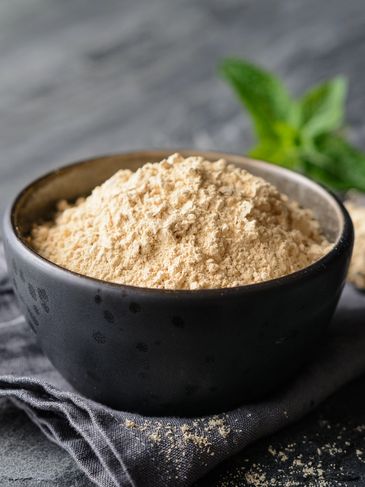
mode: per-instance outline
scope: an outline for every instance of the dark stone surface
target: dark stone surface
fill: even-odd
[[[337,487],[354,486],[359,487],[365,485],[365,376],[347,386],[327,400],[314,412],[296,424],[256,443],[218,467],[193,487],[247,487],[252,485],[258,487],[278,486],[297,487],[303,486],[316,487]]]
[[[363,0],[200,0],[71,0],[12,0],[0,2],[0,207],[26,182],[43,172],[69,161],[102,153],[139,148],[186,146],[245,152],[251,141],[249,124],[228,88],[216,75],[217,62],[224,56],[236,54],[248,57],[277,70],[296,94],[313,83],[339,73],[347,75],[351,81],[348,109],[352,138],[363,146],[365,102],[363,79],[365,71],[365,6]],[[342,425],[346,426],[346,440],[349,444],[334,456],[323,454],[323,476],[328,485],[365,485],[362,452],[365,445],[360,426],[365,423],[365,379],[361,379],[337,394],[310,417],[283,432],[248,449],[210,475],[200,486],[248,486],[244,473],[252,463],[264,465],[265,478],[273,478],[282,486],[290,478],[298,485],[320,485],[318,479],[291,472],[287,465],[267,452],[268,444],[281,451],[290,443],[296,443],[292,456],[303,455],[302,461],[318,463],[317,449],[338,442]],[[0,410],[0,487],[39,486],[88,486],[67,455],[45,439],[23,414],[4,402]]]

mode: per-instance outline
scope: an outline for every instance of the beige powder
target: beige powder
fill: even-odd
[[[355,232],[355,238],[354,249],[349,271],[348,276],[348,280],[358,287],[358,288],[365,289],[365,207],[352,202],[347,202],[346,206],[353,221]]]
[[[30,238],[31,246],[47,259],[78,273],[108,281],[152,288],[181,289],[222,288],[265,281],[291,273],[311,264],[326,253],[330,245],[320,232],[319,224],[310,211],[300,208],[297,203],[290,201],[268,182],[222,160],[212,162],[193,156],[185,159],[177,153],[160,162],[146,164],[135,172],[121,170],[99,187],[95,188],[90,196],[71,205],[64,201],[60,201],[54,221],[35,225]]]

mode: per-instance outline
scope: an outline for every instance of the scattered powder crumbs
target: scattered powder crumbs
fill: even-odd
[[[288,456],[282,451],[278,452],[278,457],[281,462],[286,462],[288,460]]]
[[[268,448],[268,452],[274,457],[275,457],[277,452],[272,446],[271,444]]]
[[[155,432],[149,435],[149,439],[155,443],[160,443],[161,439],[161,435],[159,433]]]
[[[248,483],[249,485],[258,486],[263,486],[265,482],[266,485],[267,483],[267,478],[265,473],[261,473],[257,471],[253,470],[246,473],[245,474],[245,479]],[[252,466],[255,467],[255,465]]]
[[[163,445],[162,451],[167,460],[176,471],[179,471],[182,459],[189,453],[189,445],[195,446],[203,458],[216,455],[213,446],[218,447],[217,436],[222,441],[226,441],[231,432],[231,428],[227,422],[224,415],[218,415],[205,419],[197,419],[190,423],[178,423],[162,422],[158,420],[143,420],[137,423],[136,421],[126,419],[124,423],[125,427],[136,432],[140,433],[145,436],[146,440],[154,444],[159,444]],[[215,440],[215,446],[212,442],[213,436]]]
[[[269,444],[265,449],[257,446],[252,449],[249,457],[236,459],[234,469],[231,464],[220,476],[217,487],[304,487],[347,487],[351,479],[358,480],[354,476],[354,456],[361,463],[365,462],[364,450],[352,446],[364,440],[365,425],[349,427],[339,423],[331,424],[328,420],[318,419],[318,427],[307,437],[303,436],[302,440],[294,443],[283,443]],[[326,441],[326,437],[332,429],[337,433],[337,440]]]
[[[29,240],[30,245],[45,258],[78,273],[108,281],[152,288],[179,289],[222,288],[264,281],[286,275],[305,267],[322,257],[330,249],[330,244],[321,233],[318,222],[310,211],[302,208],[282,194],[270,183],[222,160],[211,162],[195,156],[184,158],[177,153],[158,163],[147,163],[135,172],[120,170],[103,184],[93,190],[90,196],[78,199],[74,205],[61,200],[53,221],[34,225]]]
[[[182,433],[182,437],[185,443],[186,442],[191,442],[196,446],[197,446],[202,449],[206,449],[207,453],[210,453],[210,448],[212,445],[211,443],[205,435],[195,433],[193,429],[187,425],[182,425],[180,428]]]
[[[348,275],[348,280],[354,284],[357,287],[361,289],[365,289],[365,206],[350,201],[345,203],[354,224],[355,234],[355,241],[353,254]]]
[[[125,425],[126,427],[131,429],[132,428],[136,428],[137,426],[135,422],[131,420],[127,419],[125,421]]]
[[[206,428],[207,431],[211,431],[215,429],[217,429],[219,434],[223,438],[227,438],[231,431],[230,427],[228,426],[227,425],[223,419],[218,417],[214,417],[208,421],[208,425]]]

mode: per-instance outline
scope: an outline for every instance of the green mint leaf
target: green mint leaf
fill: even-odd
[[[311,160],[305,161],[306,169],[304,174],[308,177],[327,187],[331,188],[338,191],[346,192],[350,188],[347,184],[334,176],[330,173],[320,167],[313,164]]]
[[[275,138],[269,138],[261,139],[257,145],[249,153],[250,156],[280,165],[293,170],[301,170],[301,162],[299,157],[298,136],[298,131],[290,125],[284,122],[277,122],[272,124],[272,128],[275,134]]]
[[[302,159],[305,160],[306,168],[306,174],[316,180],[333,188],[341,190],[357,189],[361,191],[365,191],[365,154],[337,135],[329,134],[325,134],[316,140],[315,151],[302,155]]]
[[[272,144],[269,142],[261,142],[249,152],[249,156],[250,156],[256,159],[261,160],[285,167],[285,168],[297,171],[300,171],[301,166],[302,162],[298,156],[298,152],[296,149],[290,148],[276,144]]]
[[[220,68],[221,74],[230,84],[240,100],[252,116],[257,136],[261,139],[276,139],[277,135],[273,127],[274,123],[279,121],[289,123],[294,122],[297,117],[297,106],[280,80],[268,72],[248,62],[233,58],[224,60]]]
[[[324,83],[315,87],[306,93],[303,98],[299,101],[301,122],[301,131],[305,137],[314,137],[321,134],[334,131],[340,128],[343,124],[345,107],[344,108],[347,89],[347,81],[342,77],[337,77],[332,80]]]
[[[304,152],[300,155],[303,166],[302,173],[314,180],[326,186],[336,190],[342,191],[346,191],[348,188],[348,184],[338,177],[328,166],[328,157],[313,150],[309,152]]]
[[[326,185],[339,190],[357,189],[365,192],[365,155],[340,136],[339,131],[344,124],[345,101],[347,90],[347,81],[341,76],[312,88],[298,101],[294,101],[280,80],[268,72],[246,61],[237,59],[228,59],[223,62],[220,72],[229,83],[251,115],[259,143],[248,153],[253,157],[271,162],[301,172]]]

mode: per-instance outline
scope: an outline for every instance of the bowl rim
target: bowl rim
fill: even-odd
[[[285,286],[290,286],[301,280],[309,278],[318,274],[347,249],[353,245],[354,231],[352,222],[347,210],[337,195],[322,185],[301,174],[286,168],[263,161],[250,158],[240,154],[220,151],[179,148],[172,149],[145,149],[99,155],[60,166],[36,178],[19,191],[10,203],[4,215],[5,224],[9,227],[16,242],[36,264],[41,264],[44,268],[57,273],[62,277],[72,277],[82,284],[96,284],[100,287],[105,286],[136,294],[150,295],[201,297],[234,296],[238,294],[253,292]],[[63,267],[43,257],[30,247],[26,243],[19,233],[14,220],[17,206],[23,197],[33,186],[42,184],[43,181],[79,166],[86,165],[94,161],[114,157],[144,157],[148,156],[151,161],[159,160],[177,152],[186,157],[190,155],[202,156],[209,160],[216,160],[220,158],[232,159],[263,167],[269,166],[270,169],[282,174],[288,174],[290,178],[310,186],[332,201],[338,210],[336,217],[341,219],[339,234],[331,249],[317,261],[295,272],[276,278],[265,281],[226,288],[176,289],[151,288],[107,281],[82,274]]]

